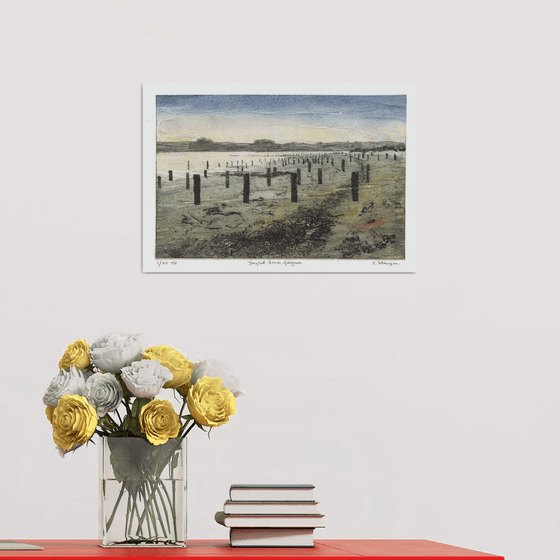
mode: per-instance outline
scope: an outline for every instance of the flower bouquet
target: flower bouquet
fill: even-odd
[[[59,363],[59,373],[51,382],[44,395],[47,417],[52,426],[54,443],[62,457],[91,441],[94,434],[101,436],[100,456],[100,515],[99,532],[102,546],[161,545],[186,546],[186,437],[195,425],[205,431],[225,424],[236,411],[236,398],[244,394],[239,381],[227,366],[215,360],[191,361],[178,351],[166,345],[143,348],[137,334],[109,333],[89,345],[85,340],[77,340],[68,346]],[[155,398],[162,389],[170,389],[180,410],[176,412],[172,402]]]

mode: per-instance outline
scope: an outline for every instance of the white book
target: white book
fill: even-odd
[[[235,484],[230,486],[230,500],[235,501],[314,501],[313,494],[314,486],[310,484],[296,484],[292,485],[288,484]]]
[[[318,503],[313,501],[235,501],[227,500],[224,504],[223,512],[227,514],[251,514],[255,515],[270,514],[289,514],[293,515],[310,514],[318,514]]]
[[[238,527],[244,527],[255,528],[259,527],[266,528],[320,528],[324,527],[322,520],[324,516],[320,514],[300,515],[237,515],[227,514],[221,511],[215,513],[215,521],[229,528]]]
[[[232,528],[230,531],[230,542],[232,547],[314,547],[313,534],[314,528]]]
[[[10,541],[0,541],[0,550],[41,550],[45,549],[42,546],[25,543]]]

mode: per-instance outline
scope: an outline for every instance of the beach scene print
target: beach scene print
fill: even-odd
[[[156,95],[156,160],[153,187],[155,191],[155,259],[241,259],[394,260],[405,259],[406,189],[406,95]]]

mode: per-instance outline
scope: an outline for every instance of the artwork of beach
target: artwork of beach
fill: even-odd
[[[406,258],[406,95],[156,95],[156,175],[153,180],[156,208],[155,259],[242,259],[397,260]]]

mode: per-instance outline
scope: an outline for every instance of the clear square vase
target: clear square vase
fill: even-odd
[[[187,543],[186,531],[187,517],[186,438],[170,439],[167,443],[155,446],[140,437],[102,437],[99,449],[99,533],[100,545],[104,547],[185,547]]]

